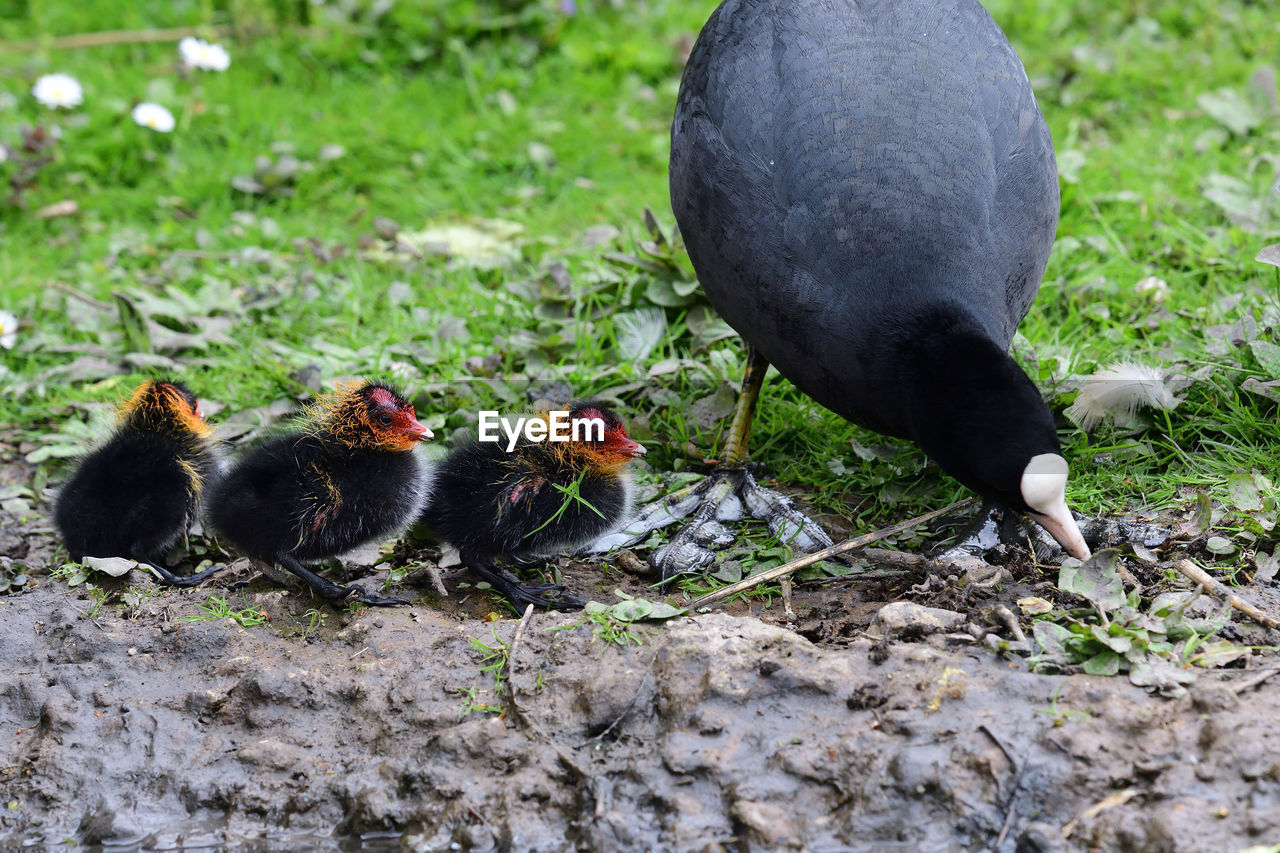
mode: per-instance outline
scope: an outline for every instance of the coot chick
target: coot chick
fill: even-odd
[[[457,548],[464,564],[521,609],[528,604],[557,609],[575,609],[586,603],[572,595],[548,596],[563,589],[557,584],[524,585],[496,565],[495,561],[536,557],[574,549],[617,527],[631,515],[631,482],[625,467],[631,459],[644,455],[646,449],[629,437],[624,425],[610,409],[594,400],[570,405],[566,422],[598,422],[600,426],[569,433],[570,441],[535,441],[522,436],[509,452],[505,443],[472,441],[451,452],[434,471],[434,493],[421,518],[441,538]],[[537,418],[548,423],[547,413]]]
[[[657,504],[629,532],[660,525],[696,507],[699,521],[715,518],[717,495],[736,491],[743,504],[774,511],[771,496],[757,497],[743,469],[751,415],[769,363],[815,401],[859,425],[914,441],[948,473],[989,500],[1030,515],[1077,558],[1090,554],[1064,499],[1068,471],[1051,414],[1033,383],[1006,352],[1039,287],[1056,229],[1060,197],[1051,140],[1021,63],[997,25],[976,0],[785,0],[726,0],[712,15],[696,42],[683,76],[672,129],[670,184],[672,205],[699,280],[713,305],[747,342],[750,365],[718,471],[681,505]],[[692,524],[658,557],[665,574],[688,570],[708,558]],[[818,547],[823,541],[804,518],[784,525]]]
[[[301,579],[319,596],[334,603],[354,596],[367,605],[408,604],[406,599],[374,596],[358,585],[343,587],[319,576],[304,565],[347,552],[365,543],[394,536],[416,517],[427,497],[428,485],[424,469],[412,451],[418,442],[430,439],[433,433],[417,421],[412,405],[390,386],[377,382],[351,382],[318,399],[309,409],[302,429],[274,437],[246,451],[207,495],[207,516],[216,533],[249,557],[277,563]]]
[[[195,586],[226,566],[219,565],[194,575],[179,577],[161,564],[169,550],[197,519],[201,498],[218,475],[221,463],[217,446],[194,395],[178,382],[150,380],[143,382],[121,408],[118,427],[105,442],[84,457],[58,494],[54,510],[54,522],[73,559],[89,556],[131,558],[153,570],[162,584],[180,587]]]

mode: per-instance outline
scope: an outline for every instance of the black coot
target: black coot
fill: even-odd
[[[975,0],[728,0],[715,11],[698,38],[683,77],[672,130],[671,201],[699,280],[715,307],[749,344],[753,363],[726,452],[742,460],[749,417],[767,362],[819,403],[856,423],[915,441],[948,472],[981,495],[1031,515],[1077,557],[1089,553],[1063,498],[1067,472],[1052,417],[1033,383],[1005,352],[1038,289],[1056,230],[1060,197],[1051,140],[1021,63],[997,25]]]

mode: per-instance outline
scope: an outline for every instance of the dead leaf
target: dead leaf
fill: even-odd
[[[40,219],[51,219],[79,214],[80,210],[77,201],[66,199],[46,206],[36,211],[35,216]]]

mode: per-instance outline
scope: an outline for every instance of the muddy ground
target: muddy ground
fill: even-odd
[[[81,849],[366,849],[560,851],[999,850],[1231,851],[1280,840],[1280,678],[1260,679],[1277,661],[1265,654],[1202,675],[1185,697],[1155,697],[1119,678],[1032,675],[1023,657],[1002,658],[975,640],[991,603],[942,588],[924,597],[962,611],[947,631],[885,637],[875,615],[886,601],[916,597],[922,577],[898,573],[796,588],[790,618],[777,598],[643,628],[611,640],[575,614],[542,613],[487,622],[491,601],[447,576],[449,598],[412,586],[413,606],[344,612],[261,580],[234,592],[217,585],[126,600],[127,588],[150,589],[142,576],[98,584],[113,594],[99,609],[87,590],[35,571],[25,587],[0,597],[0,847],[81,845]],[[32,567],[52,561],[55,547],[39,514],[0,512],[0,553]],[[610,601],[613,587],[644,594],[645,581],[574,564],[565,573],[576,590]],[[196,619],[210,594],[267,616],[264,624],[245,628],[230,618]],[[1021,595],[1045,579],[1025,576],[999,589]],[[481,646],[509,649],[507,665]]]

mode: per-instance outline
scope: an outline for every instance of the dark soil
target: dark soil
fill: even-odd
[[[779,597],[609,636],[579,615],[547,613],[484,622],[495,606],[484,594],[451,581],[448,599],[411,586],[415,606],[343,612],[262,580],[240,590],[168,591],[125,605],[126,582],[145,591],[151,582],[138,575],[98,585],[115,593],[98,611],[85,589],[35,571],[25,589],[0,597],[0,797],[0,848],[74,844],[122,849],[364,849],[560,851],[999,850],[1224,851],[1280,841],[1280,678],[1257,681],[1276,659],[1256,655],[1244,669],[1209,671],[1179,700],[1151,696],[1120,678],[1032,675],[1024,660],[990,652],[967,629],[884,638],[873,619],[884,602],[908,596],[957,609],[968,626],[990,624],[982,596],[944,584],[926,594],[910,573],[796,587],[789,616]],[[47,569],[56,548],[39,514],[0,513],[0,554]],[[655,597],[643,580],[572,563],[563,570],[573,591],[610,601],[613,588]],[[266,624],[245,628],[230,619],[187,621],[211,593],[268,616]],[[1002,590],[1019,596],[1047,579],[1024,566]],[[510,652],[506,667],[480,645]]]

